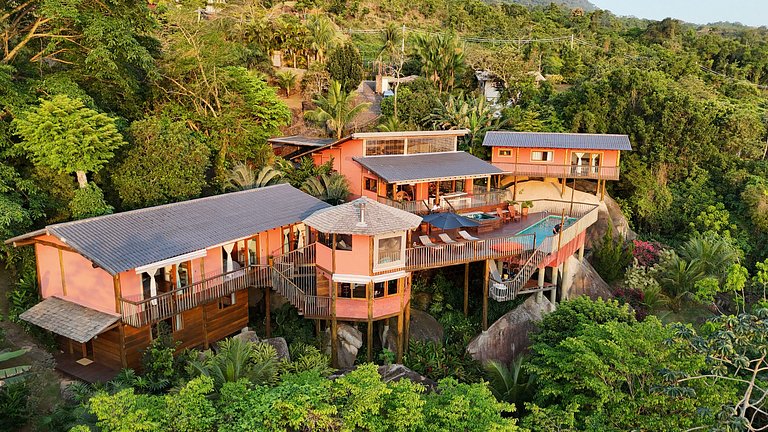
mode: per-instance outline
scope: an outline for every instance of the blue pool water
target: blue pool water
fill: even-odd
[[[540,245],[544,240],[547,237],[554,235],[553,229],[557,224],[561,223],[562,218],[561,216],[549,215],[532,225],[517,233],[517,235],[526,235],[535,234],[536,238],[536,246]],[[567,228],[575,222],[578,218],[566,217],[563,229]]]

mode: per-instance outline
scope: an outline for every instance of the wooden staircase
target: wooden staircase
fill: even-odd
[[[327,279],[317,275],[315,264],[315,244],[308,246],[274,258],[272,269],[272,287],[289,301],[297,309],[299,314],[308,317],[327,317],[331,315],[330,308],[329,285]]]
[[[515,299],[521,292],[533,274],[548,255],[540,246],[531,252],[527,259],[512,279],[505,281],[490,279],[488,288],[489,292],[489,297],[497,301],[502,302]],[[530,290],[525,290],[526,293],[533,292]],[[491,263],[487,265],[495,265]]]

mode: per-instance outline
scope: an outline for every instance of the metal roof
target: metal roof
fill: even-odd
[[[56,237],[111,274],[118,273],[242,238],[275,228],[299,222],[317,210],[325,208],[329,205],[287,184],[280,184],[271,186],[97,217],[47,226],[45,232]],[[40,230],[5,241],[11,243],[41,235]]]
[[[333,138],[327,138],[309,137],[297,135],[280,137],[271,138],[267,141],[270,143],[283,144],[310,147],[322,147],[333,143],[337,140]]]
[[[387,233],[410,230],[418,227],[422,220],[420,216],[383,204],[366,197],[362,197],[350,202],[316,212],[304,220],[305,224],[322,232],[327,233],[366,235],[370,236]]]
[[[480,159],[465,152],[459,151],[455,152],[429,153],[404,155],[358,157],[353,159],[388,183],[398,183],[416,181],[432,181],[440,179],[481,177],[504,173],[504,171]]]
[[[118,315],[109,314],[55,297],[49,297],[18,316],[28,322],[60,335],[81,343],[85,343],[104,331],[120,319]]]
[[[496,147],[541,148],[551,148],[597,150],[620,150],[627,151],[632,150],[628,135],[602,134],[570,133],[511,132],[507,131],[492,131],[485,134],[483,146]]]

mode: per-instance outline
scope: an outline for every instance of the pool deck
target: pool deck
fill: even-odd
[[[536,212],[522,217],[518,220],[513,221],[503,224],[500,229],[495,229],[495,230],[478,234],[476,229],[470,228],[466,229],[467,232],[481,239],[495,238],[515,235],[519,232],[538,222],[551,214],[544,212]],[[431,237],[437,237],[438,234],[444,231],[432,228],[431,233]],[[418,230],[413,236],[423,235],[424,233]],[[456,230],[450,230],[447,232],[454,231],[458,231]]]

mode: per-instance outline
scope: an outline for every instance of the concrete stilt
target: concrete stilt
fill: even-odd
[[[570,281],[569,282],[570,272],[570,259],[567,259],[563,264],[562,275],[561,279],[562,291],[563,295],[561,296],[565,299],[569,299]]]
[[[578,259],[580,263],[582,263],[584,258],[584,254],[585,246],[582,244],[578,251]]]

